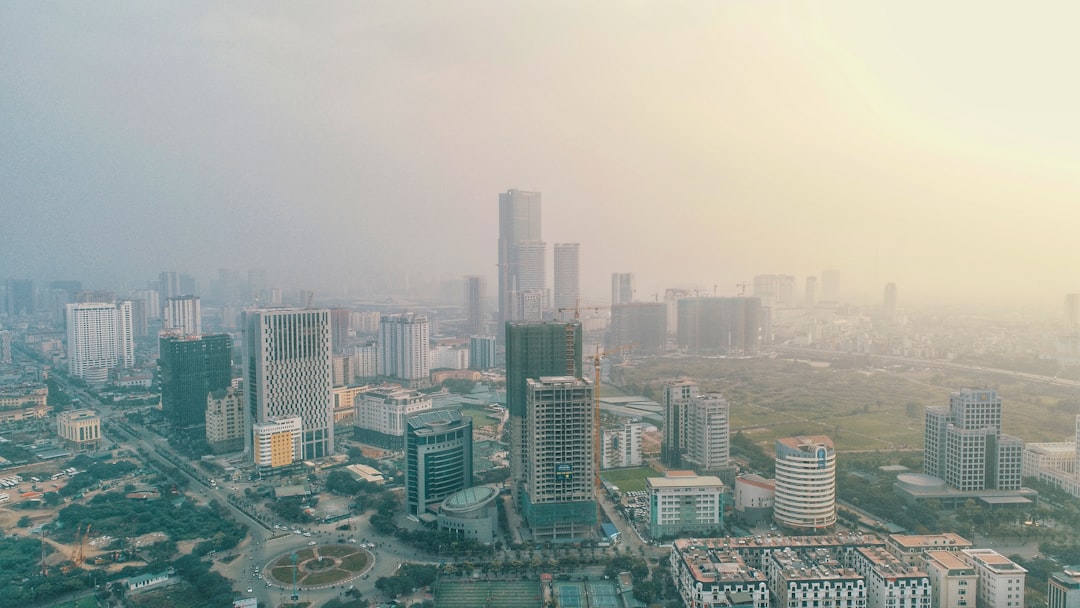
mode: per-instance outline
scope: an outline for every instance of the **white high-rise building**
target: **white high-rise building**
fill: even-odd
[[[334,442],[330,313],[328,309],[260,309],[243,311],[243,353],[246,408],[245,437],[246,447],[251,448],[252,425],[270,422],[272,418],[299,416],[302,421],[302,453],[305,460],[327,457],[334,452]]]
[[[201,299],[197,296],[187,295],[169,298],[166,304],[164,325],[165,329],[185,335],[202,335],[201,312]]]
[[[616,428],[609,428],[601,430],[601,469],[608,469],[640,466],[642,461],[641,448],[642,424],[638,422],[627,422]]]
[[[508,321],[514,321],[538,322],[543,320],[544,300],[544,292],[541,290],[527,290],[523,291],[514,291],[509,294],[510,303],[509,316]]]
[[[633,273],[612,273],[612,294],[611,305],[627,304],[633,302],[635,297],[635,283]]]
[[[993,549],[963,549],[959,554],[960,558],[974,568],[978,580],[976,605],[985,608],[1020,608],[1025,606],[1024,597],[1027,570]]]
[[[817,530],[833,526],[836,522],[836,456],[832,440],[824,435],[800,437],[780,438],[776,442],[774,518],[778,524],[789,528]]]
[[[395,379],[413,388],[425,386],[429,383],[430,371],[429,325],[427,316],[411,313],[383,316],[380,321],[378,340],[378,375]]]
[[[573,308],[577,306],[580,295],[579,262],[580,243],[555,243],[554,248],[554,306],[556,310]],[[573,319],[573,314],[562,314],[561,319]]]
[[[547,260],[547,243],[540,241],[525,241],[518,244],[518,273],[514,291],[539,291],[542,295],[542,308],[547,309],[550,304],[549,298],[550,292],[547,282],[546,264]]]
[[[66,305],[68,343],[67,347],[69,374],[92,383],[102,383],[108,380],[108,370],[115,367],[130,367],[134,365],[134,347],[131,304],[129,300],[115,303],[86,303],[70,304]]]
[[[728,403],[719,393],[710,393],[697,396],[689,401],[685,411],[687,426],[685,441],[686,448],[685,459],[695,464],[697,469],[710,470],[723,469],[729,467],[730,447],[730,408]]]

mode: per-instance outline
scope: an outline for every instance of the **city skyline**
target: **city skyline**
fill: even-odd
[[[844,300],[879,302],[884,284],[899,285],[902,307],[916,303],[993,304],[1059,308],[1061,295],[1080,290],[1070,270],[1071,228],[1080,217],[1076,205],[1079,118],[1073,110],[1080,88],[1063,78],[1080,45],[1066,29],[1080,9],[1062,3],[1034,12],[961,0],[946,7],[870,1],[811,6],[785,3],[705,3],[579,6],[472,4],[464,7],[324,5],[315,10],[274,3],[254,9],[194,3],[159,11],[142,5],[112,5],[90,14],[77,5],[8,4],[1,10],[0,144],[4,221],[0,227],[0,278],[82,279],[88,287],[131,288],[169,268],[208,279],[220,268],[264,268],[274,283],[331,295],[362,291],[386,278],[449,278],[478,273],[497,286],[493,257],[498,236],[497,193],[513,188],[544,193],[544,241],[582,244],[582,295],[600,300],[611,272],[634,271],[640,295],[691,284],[729,296],[755,275],[784,273],[802,280],[832,267],[843,270]]]

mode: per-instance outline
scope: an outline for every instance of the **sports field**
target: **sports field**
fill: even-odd
[[[586,583],[572,582],[558,582],[554,584],[555,595],[558,605],[562,608],[618,608],[619,602],[614,585],[610,582],[604,581]]]
[[[440,582],[434,597],[436,606],[440,608],[541,608],[542,600],[539,583],[534,581],[461,581],[459,582]]]

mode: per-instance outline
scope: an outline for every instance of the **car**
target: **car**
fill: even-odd
[[[249,587],[248,589],[247,587],[247,593],[251,593],[253,592],[253,588]]]
[[[312,533],[308,532],[306,532],[302,535],[305,537],[311,537],[312,535]]]
[[[306,544],[308,544],[308,546],[313,546],[317,545],[316,541],[310,541]]]

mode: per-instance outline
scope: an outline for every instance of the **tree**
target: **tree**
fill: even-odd
[[[22,516],[18,521],[16,525],[21,528],[29,528],[32,524],[32,519],[28,516]]]

